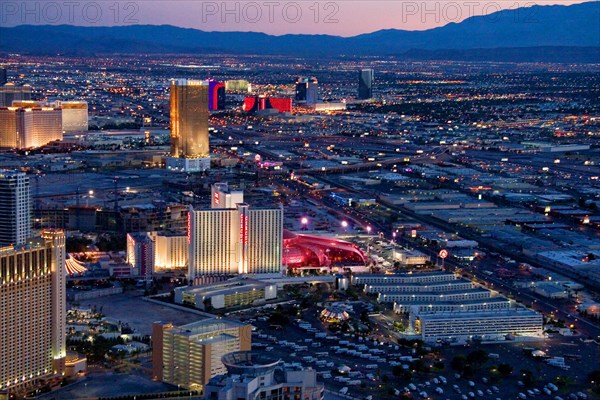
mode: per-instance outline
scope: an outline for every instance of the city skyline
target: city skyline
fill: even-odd
[[[594,400],[600,389],[600,28],[600,2],[523,8],[517,3],[430,1],[251,2],[169,1],[66,2],[9,0],[0,3],[0,19],[56,23],[67,14],[86,19],[86,27],[68,25],[0,27],[0,83],[0,124],[0,400],[187,398],[197,400],[333,400],[343,398],[374,400],[534,400]],[[206,32],[153,22],[215,28],[304,33],[284,36],[238,32]],[[430,27],[425,31],[386,30],[350,37],[313,34],[320,29],[335,34],[353,34],[381,27],[411,27]],[[478,7],[494,13],[459,22],[466,6],[476,15]],[[273,22],[251,21],[253,11],[269,16],[263,7],[273,7]]]

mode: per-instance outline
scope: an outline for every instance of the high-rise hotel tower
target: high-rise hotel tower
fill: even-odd
[[[65,260],[65,237],[62,231],[47,230],[43,232],[41,239],[30,240],[28,244],[0,248],[0,313],[0,391],[16,392],[29,386],[35,385],[44,379],[61,376],[64,370],[66,351],[66,279],[64,266]]]
[[[231,191],[225,183],[218,183],[212,186],[212,209],[196,210],[190,209],[188,233],[189,248],[188,265],[188,280],[205,275],[222,275],[280,273],[282,268],[283,212],[282,207],[251,207],[243,201],[243,193],[239,191]]]
[[[170,114],[171,136],[171,156],[167,160],[167,168],[175,171],[190,172],[204,171],[210,167],[209,148],[208,119],[209,115],[208,100],[209,81],[179,79],[171,81],[170,92]]]

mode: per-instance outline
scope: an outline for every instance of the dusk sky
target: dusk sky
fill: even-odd
[[[289,33],[319,33],[348,36],[390,28],[410,30],[423,30],[453,22],[459,22],[472,15],[489,14],[504,8],[515,8],[538,4],[542,5],[559,4],[567,5],[582,2],[558,0],[540,1],[478,1],[474,0],[456,1],[422,1],[393,0],[355,1],[351,0],[315,2],[311,0],[287,1],[231,1],[161,0],[119,1],[118,11],[114,1],[78,1],[72,6],[66,6],[66,2],[55,2],[28,0],[23,1],[4,1],[0,6],[0,26],[9,26],[28,24],[64,24],[96,26],[143,24],[166,24],[209,31],[253,31],[279,35]]]

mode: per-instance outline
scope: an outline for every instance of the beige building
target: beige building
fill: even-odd
[[[60,377],[64,373],[66,353],[66,312],[65,239],[63,231],[44,231],[41,238],[32,241],[26,246],[0,248],[0,333],[0,391],[5,390],[16,394],[28,387],[33,387],[42,380],[55,376]]]
[[[220,274],[224,275],[266,273],[280,273],[282,268],[283,225],[283,208],[252,208],[242,202],[234,208],[222,209],[195,210],[191,209],[189,213],[189,245],[188,280],[199,276]]]
[[[178,234],[151,232],[149,235],[154,242],[154,266],[155,270],[163,270],[182,269],[187,268],[188,252],[188,247],[187,236]]]
[[[35,102],[28,103],[20,102],[21,107],[8,107],[0,108],[0,147],[5,148],[11,148],[24,149],[44,146],[50,142],[63,139],[62,124],[62,109],[53,107],[41,107]]]
[[[158,322],[154,323],[152,335],[153,355],[153,378],[175,385],[192,390],[201,390],[212,377],[226,373],[226,369],[221,360],[225,354],[236,351],[248,351],[251,347],[251,326],[230,320],[222,319],[208,319],[178,327],[166,323]]]
[[[85,101],[57,101],[56,106],[62,108],[62,128],[64,132],[79,132],[88,130],[88,103]]]

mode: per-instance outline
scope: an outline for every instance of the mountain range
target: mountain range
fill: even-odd
[[[0,52],[49,55],[56,54],[88,55],[95,54],[184,54],[219,53],[298,55],[302,56],[347,55],[374,56],[399,55],[414,59],[474,59],[508,61],[558,61],[562,59],[573,62],[600,62],[600,2],[594,1],[567,6],[537,6],[500,11],[484,16],[473,16],[459,23],[450,23],[441,27],[420,31],[390,29],[349,37],[325,35],[291,34],[277,36],[253,32],[210,32],[167,25],[138,25],[107,27],[88,27],[64,25],[24,25],[0,28]]]

